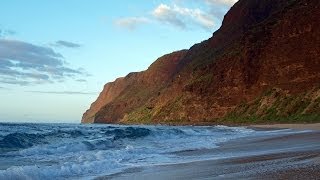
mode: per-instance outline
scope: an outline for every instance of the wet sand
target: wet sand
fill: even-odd
[[[285,128],[301,130],[319,130],[320,132],[320,123],[315,123],[313,124],[280,124],[264,125],[254,125],[248,127],[251,128],[249,127],[259,128]]]
[[[131,180],[150,179],[154,180],[161,179],[247,179],[320,179],[320,131],[306,131],[295,134],[264,136],[238,139],[221,144],[219,148],[208,150],[200,150],[180,152],[174,153],[179,156],[187,156],[206,155],[214,157],[221,155],[226,157],[214,160],[207,160],[195,162],[166,165],[161,165],[128,169],[124,172],[98,178],[96,179],[126,179]],[[285,128],[283,127],[267,127],[269,128]]]

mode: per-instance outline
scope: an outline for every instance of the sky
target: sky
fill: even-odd
[[[98,96],[104,84],[126,75],[131,72],[137,72],[147,69],[149,65],[159,57],[177,50],[190,48],[193,44],[198,43],[211,37],[213,32],[219,28],[224,15],[237,0],[119,0],[115,1],[97,0],[8,0],[1,2],[0,21],[0,122],[34,122],[63,123],[79,123],[84,112]]]

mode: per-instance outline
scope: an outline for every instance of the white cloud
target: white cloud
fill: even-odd
[[[126,28],[124,29],[132,30],[136,29],[138,25],[149,23],[151,21],[147,18],[143,17],[128,17],[124,18],[121,18],[114,21],[114,24],[119,27]]]
[[[116,26],[127,29],[132,30],[136,29],[139,25],[157,21],[183,30],[188,29],[201,28],[207,31],[213,31],[216,25],[216,21],[218,22],[222,19],[228,8],[238,1],[238,0],[188,0],[173,0],[172,3],[174,4],[161,4],[154,8],[151,12],[151,17],[150,14],[145,14],[145,16],[137,17],[128,17],[117,19],[114,23]],[[198,5],[198,8],[191,8],[187,6],[191,4]]]
[[[170,7],[164,4],[160,4],[157,8],[154,9],[152,13],[154,17],[161,21],[162,21],[175,26],[183,29],[186,28],[186,24],[180,19],[178,17],[178,13],[176,12]]]
[[[207,3],[215,5],[220,5],[218,4],[222,5],[231,6],[235,4],[238,0],[205,0]]]
[[[190,24],[194,24],[199,25],[203,28],[207,30],[211,30],[214,26],[214,24],[213,17],[199,9],[191,9],[182,7],[175,5],[171,6],[164,4],[160,4],[159,6],[154,9],[152,13],[154,17],[158,20],[174,26],[177,27],[184,29],[189,28]]]

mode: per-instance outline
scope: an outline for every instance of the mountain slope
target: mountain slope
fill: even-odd
[[[239,0],[226,15],[220,29],[215,32],[211,38],[193,46],[187,51],[183,51],[164,56],[155,62],[158,68],[152,68],[154,64],[145,72],[130,74],[126,77],[107,84],[97,100],[84,115],[82,122],[111,123],[155,123],[180,124],[231,123],[250,123],[249,120],[259,123],[274,121],[289,121],[293,119],[300,121],[320,121],[320,31],[319,10],[320,2],[316,0]]]
[[[153,98],[158,95],[159,91],[166,86],[171,79],[174,74],[176,67],[180,60],[185,56],[186,50],[182,50],[168,55],[163,56],[153,63],[146,71],[133,73],[128,74],[126,77],[117,79],[113,82],[107,83],[97,99],[91,106],[84,114],[83,117],[82,122],[87,123],[100,122],[96,119],[101,115],[100,111],[108,112],[106,115],[110,117],[110,122],[116,121],[120,118],[123,118],[123,114],[131,111],[136,108],[140,107],[142,105],[149,99]]]

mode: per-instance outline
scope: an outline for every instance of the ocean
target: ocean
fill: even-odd
[[[242,127],[212,126],[199,127],[195,126],[135,126],[113,125],[92,125],[70,124],[26,124],[0,123],[0,179],[93,179],[97,177],[113,174],[132,168],[183,163],[211,159],[219,159],[240,155],[235,152],[229,153],[222,152],[213,154],[202,153],[185,156],[182,152],[187,152],[201,150],[208,150],[217,148],[222,143],[243,138],[250,138],[260,136],[269,136],[290,133],[296,133],[289,129],[269,131],[255,130]]]

